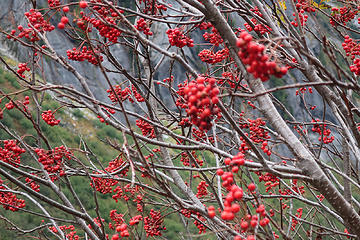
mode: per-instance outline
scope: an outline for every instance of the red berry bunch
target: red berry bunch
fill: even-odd
[[[58,125],[60,122],[60,120],[55,119],[54,113],[57,111],[52,112],[52,110],[48,110],[44,112],[43,112],[41,116],[42,116],[42,118],[48,125],[53,126]]]
[[[91,27],[86,28],[89,26],[85,23],[90,23],[98,30],[100,35],[106,38],[111,42],[113,43],[117,43],[118,39],[122,32],[114,26],[118,25],[117,24],[118,13],[113,10],[112,8],[108,8],[95,5],[91,7],[101,16],[104,20],[100,20],[99,17],[91,17],[84,14],[84,12],[80,12],[81,16],[83,17],[77,20],[77,24],[79,28],[85,31],[91,31]],[[118,12],[123,13],[122,9]],[[96,1],[92,0],[92,3]],[[102,2],[101,0],[100,3]]]
[[[357,75],[360,75],[360,59],[358,58],[356,58],[353,63],[354,64],[350,65],[350,71]]]
[[[39,192],[40,190],[40,185],[35,182],[35,181],[30,178],[27,177],[25,180],[30,186],[34,191]]]
[[[260,172],[255,172],[259,177],[259,182],[265,182],[266,190],[264,191],[268,192],[274,188],[279,185],[279,178],[275,176],[270,173],[267,173],[263,174]],[[270,193],[271,195],[271,192]]]
[[[238,54],[244,64],[247,65],[247,71],[252,74],[255,78],[259,78],[263,81],[267,81],[271,74],[279,78],[286,74],[288,70],[287,67],[279,67],[275,61],[270,61],[268,55],[264,53],[265,47],[264,45],[254,42],[252,36],[248,32],[244,31],[240,33],[240,35],[237,41],[237,45],[240,49]]]
[[[198,55],[202,61],[211,64],[215,64],[220,62],[224,60],[229,57],[229,51],[226,47],[225,49],[220,50],[215,53],[211,50],[207,49],[202,50]]]
[[[140,102],[144,102],[145,100],[142,96],[138,91],[134,85],[132,85],[131,88],[134,96],[136,100],[136,101]],[[129,101],[133,103],[135,101],[130,97],[129,96]]]
[[[16,140],[4,140],[0,142],[4,145],[1,147],[0,145],[0,161],[2,161],[10,164],[16,167],[18,167],[18,164],[20,164],[21,158],[21,154],[25,153],[26,151],[18,146]]]
[[[219,119],[221,116],[220,109],[216,105],[219,101],[218,95],[220,91],[218,87],[216,87],[216,79],[212,78],[205,79],[204,77],[198,77],[196,81],[192,81],[183,89],[185,99],[187,103],[187,107],[186,112],[191,118],[192,123],[199,127],[200,130],[209,130],[212,126],[211,121],[216,115]],[[207,85],[204,84],[207,82]]]
[[[223,44],[223,40],[215,27],[212,26],[211,31],[211,33],[206,32],[206,33],[203,34],[203,36],[205,40],[210,42],[212,44],[216,46],[219,46],[222,42]]]
[[[279,189],[279,194],[284,195],[293,195],[293,192],[303,195],[305,192],[304,187],[303,185],[299,186],[298,184],[298,180],[297,179],[293,179],[291,183],[291,187],[292,191],[291,190],[287,188],[283,189]]]
[[[145,217],[144,218],[144,230],[146,231],[146,235],[147,237],[151,236],[160,236],[162,235],[161,230],[166,230],[166,228],[164,227],[162,227],[163,219],[160,211],[156,211],[153,209],[150,210],[150,215]]]
[[[61,5],[60,0],[48,0],[48,4],[50,8],[51,6],[51,8],[56,7]]]
[[[267,139],[270,139],[269,132],[265,130],[264,126],[266,125],[266,122],[264,121],[260,118],[254,119],[249,119],[251,118],[247,119],[241,119],[240,126],[241,129],[249,129],[248,136],[248,137],[252,142],[256,143],[260,143],[262,144],[261,148],[265,154],[269,156],[271,155],[271,151],[268,147],[268,143]],[[248,149],[248,147],[245,140],[241,136],[240,139],[242,142],[241,147],[240,145],[240,150],[245,153]]]
[[[130,225],[132,226],[138,224],[141,220],[142,222],[142,216],[140,215],[135,215],[137,216],[132,217],[129,222]]]
[[[307,12],[312,13],[310,12],[315,12],[316,9],[312,6],[311,2],[310,2],[307,0],[295,0],[293,1],[298,3],[296,3],[296,7],[298,10],[302,9]]]
[[[239,187],[235,185],[231,185],[229,193],[226,196],[224,203],[224,209],[221,214],[221,218],[224,220],[229,221],[234,219],[236,213],[240,211],[241,208],[239,204],[237,203],[232,203],[236,200],[241,200],[243,196],[243,190]]]
[[[143,135],[144,136],[148,136],[149,138],[153,138],[157,137],[155,135],[154,128],[147,122],[141,119],[137,119],[136,122],[136,126],[138,126],[140,128]]]
[[[330,138],[331,130],[327,128],[326,129],[327,125],[325,124],[314,124],[312,128],[312,131],[317,133],[320,135],[318,139],[319,141],[324,143],[325,144],[332,143],[334,140],[334,136],[331,136]],[[313,118],[312,123],[320,122],[320,119],[316,119],[315,121]]]
[[[209,186],[205,181],[201,181],[198,185],[197,188],[197,192],[196,196],[199,198],[201,198],[208,195],[207,187]]]
[[[111,210],[109,215],[111,220],[116,224],[109,223],[109,228],[112,229],[116,228],[118,226],[122,225],[125,221],[123,217],[124,215],[120,213],[119,212],[118,214],[116,209],[112,210]]]
[[[64,226],[59,226],[60,230],[63,230],[61,231],[65,232],[69,231],[69,233],[66,233],[66,238],[70,240],[78,240],[80,239],[78,235],[76,235],[77,231],[76,233],[75,228],[73,225],[68,225],[70,226],[62,225]],[[54,226],[50,226],[49,229],[51,231],[54,233],[57,233],[58,231]]]
[[[0,178],[0,205],[3,205],[3,207],[5,210],[9,210],[14,212],[19,210],[20,208],[24,208],[25,206],[25,201],[22,199],[18,199],[16,195],[15,194],[8,191],[1,191],[4,190],[8,190],[9,188],[4,185],[4,181]]]
[[[116,231],[119,232],[120,232],[120,236],[123,237],[129,237],[130,235],[127,229],[127,224],[123,223],[122,224],[116,227]]]
[[[245,23],[244,25],[249,32],[253,31],[253,30],[261,34],[270,33],[272,30],[269,26],[261,24],[258,24],[257,20],[256,18],[252,18],[249,20],[253,23],[254,27],[253,29],[250,25],[251,24]],[[255,14],[262,18],[263,16],[261,12],[259,11],[258,7],[256,7],[249,10],[251,11]]]
[[[181,158],[180,160],[183,164],[185,166],[190,166],[190,157],[189,157],[187,152],[182,152],[181,154]],[[203,166],[203,160],[198,158],[195,151],[192,151],[191,154],[193,159],[195,159],[195,160],[199,166]],[[196,167],[195,163],[192,163],[191,165],[192,167]]]
[[[48,31],[49,32],[55,29],[55,27],[48,22],[50,21],[45,20],[43,16],[42,17],[42,13],[34,9],[30,9],[30,11],[29,12],[25,12],[25,16],[26,16],[29,22],[28,27],[30,28],[25,28],[21,25],[20,24],[17,28],[20,32],[17,36],[17,38],[25,38],[32,42],[39,41],[40,39],[37,34],[30,26],[34,27],[37,31],[42,32]],[[16,31],[15,29],[11,31],[10,35],[7,36],[8,40],[14,37],[17,30]]]
[[[245,164],[245,155],[243,153],[239,152],[239,153],[232,158],[233,159],[227,158],[224,161],[224,163],[225,165],[232,166],[232,172],[237,173],[239,171],[239,167]],[[222,173],[222,169],[219,169],[218,172],[218,174]]]
[[[330,23],[332,26],[336,26],[337,24],[336,22],[346,25],[346,24],[354,19],[358,13],[360,9],[360,7],[354,9],[350,4],[349,6],[345,6],[340,8],[336,7],[333,7],[331,10],[331,16],[334,18],[330,18]],[[333,19],[334,19],[336,20],[334,21]]]
[[[351,56],[349,57],[353,60],[353,64],[349,66],[352,73],[353,71],[356,75],[360,75],[360,59],[358,58],[354,58],[359,55],[360,55],[360,44],[358,43],[347,35],[345,37],[344,43],[342,43],[343,48],[345,51],[347,56]]]
[[[299,222],[294,218],[292,218],[291,230],[294,231],[295,229],[295,228]],[[301,218],[302,217],[303,209],[304,208],[298,208],[296,211],[298,212],[294,215],[298,218]]]
[[[210,205],[207,209],[207,211],[209,218],[214,218],[216,216],[215,207],[211,205],[211,207]]]
[[[169,29],[165,32],[168,36],[169,42],[171,46],[175,46],[181,48],[185,46],[192,47],[194,46],[193,41],[192,39],[184,35],[183,31],[179,28],[174,28],[176,29]]]
[[[63,145],[60,146],[50,150],[46,150],[37,148],[35,149],[35,153],[39,156],[38,160],[44,167],[44,168],[50,175],[51,180],[54,181],[58,179],[58,174],[61,178],[61,176],[65,175],[64,166],[64,161],[66,160],[70,160],[72,156],[72,153],[66,149]]]
[[[58,24],[58,28],[60,29],[64,29],[66,24],[70,23],[69,22],[69,19],[65,16],[64,15],[61,19],[61,20]]]
[[[95,49],[93,51],[85,46],[82,47],[81,51],[74,48],[71,50],[67,50],[67,52],[66,52],[69,59],[70,60],[78,61],[82,61],[86,60],[90,63],[97,65],[99,64],[98,59],[98,57],[101,63],[103,60],[103,56],[100,55],[100,52]]]
[[[128,97],[129,99],[129,95],[131,95],[131,90],[127,87],[124,89],[122,89],[120,85],[116,85],[112,87],[114,88],[115,93],[110,89],[109,89],[106,91],[110,94],[108,96],[113,103],[119,102],[117,98],[118,97],[121,101],[125,101]],[[115,96],[117,95],[117,97]]]
[[[138,0],[141,5],[143,2],[143,8],[142,6],[141,10],[144,14],[148,14],[155,15],[159,12],[168,10],[167,9],[167,7],[165,5],[161,4],[158,3],[158,1],[152,0]]]
[[[150,31],[150,28],[148,24],[145,20],[144,18],[139,18],[141,19],[137,20],[137,24],[134,27],[139,31],[144,32],[145,35],[152,36],[153,34],[154,33]]]
[[[27,65],[27,63],[19,63],[18,66],[19,70],[18,68],[17,73],[23,78],[27,77],[23,74],[25,71],[30,71],[30,69]]]
[[[305,14],[304,15],[305,11],[304,9],[297,10],[298,12],[298,14],[301,26],[304,26],[307,21],[308,17],[309,16]],[[298,27],[298,18],[297,20],[296,15],[297,14],[293,13],[294,19],[291,23],[294,27]]]

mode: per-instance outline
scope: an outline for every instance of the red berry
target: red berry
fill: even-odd
[[[250,183],[248,186],[249,191],[251,191],[251,192],[255,190],[256,189],[256,185],[254,183]]]
[[[66,12],[64,13],[69,12],[69,7],[68,6],[64,6],[62,10],[64,11],[62,12]]]
[[[63,22],[59,22],[61,23],[58,23],[58,28],[60,29],[64,29],[65,28],[65,24]]]
[[[80,1],[79,4],[80,8],[86,8],[88,5],[86,1]]]
[[[69,21],[69,19],[65,16],[61,18],[61,22],[64,24],[67,24]]]

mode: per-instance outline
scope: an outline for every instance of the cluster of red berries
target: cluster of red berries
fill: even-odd
[[[253,30],[261,34],[270,33],[272,30],[269,26],[261,24],[258,24],[257,20],[256,18],[252,18],[249,20],[253,23],[254,27],[253,29],[250,25],[251,24],[245,23],[244,25],[249,32],[253,31]],[[257,6],[249,10],[251,11],[255,14],[259,16],[261,18],[263,18],[263,16],[261,12],[259,10]]]
[[[166,230],[166,227],[162,227],[163,219],[160,211],[156,211],[153,209],[151,209],[150,212],[150,216],[148,216],[144,217],[144,230],[146,231],[146,235],[147,237],[151,236],[160,236],[162,235],[161,230]]]
[[[168,10],[167,9],[167,7],[165,5],[161,4],[158,3],[158,1],[150,0],[138,0],[140,5],[141,4],[144,3],[144,7],[142,8],[141,9],[144,14],[148,14],[155,15],[159,12]]]
[[[99,63],[98,59],[99,59],[101,63],[103,60],[103,56],[100,55],[100,52],[95,49],[93,51],[85,46],[82,47],[81,51],[74,48],[71,50],[67,50],[67,55],[70,60],[78,61],[82,62],[81,61],[87,60],[90,64],[91,63],[95,65],[98,65]]]
[[[265,191],[268,192],[274,188],[279,185],[279,178],[275,176],[270,173],[267,173],[263,174],[260,172],[255,172],[259,177],[259,182],[265,182],[265,184],[264,184],[266,187]],[[271,191],[270,194],[272,194]]]
[[[191,166],[194,167],[196,167],[195,163],[193,163],[190,159],[190,158],[187,153],[188,152],[182,152],[181,155],[180,161],[182,162],[184,166],[190,166],[190,161],[192,162]],[[191,154],[193,159],[195,159],[195,160],[199,166],[203,166],[203,160],[198,158],[195,151],[192,151]]]
[[[3,140],[2,143],[3,143],[3,147],[0,146],[0,161],[2,161],[10,164],[16,167],[20,164],[21,158],[21,154],[25,153],[26,151],[27,150],[23,149],[17,145],[17,141],[15,140]]]
[[[96,5],[92,7],[104,20],[104,21],[100,20],[99,17],[92,17],[85,15],[83,11],[80,12],[81,18],[76,21],[79,28],[85,31],[91,31],[91,27],[86,27],[89,26],[85,23],[90,23],[98,30],[100,35],[106,38],[111,42],[113,43],[117,43],[118,39],[122,32],[120,30],[112,26],[116,26],[117,24],[118,13],[113,10],[114,9],[97,6]],[[122,9],[118,12],[123,13]],[[96,2],[94,1],[92,0],[92,2]]]
[[[60,120],[57,120],[54,115],[54,113],[57,111],[52,112],[52,110],[48,110],[46,111],[45,111],[41,114],[42,118],[48,125],[53,126],[58,125],[60,122]]]
[[[69,19],[65,16],[64,15],[61,19],[61,20],[58,24],[58,28],[60,29],[64,29],[66,24],[70,23],[69,22]]]
[[[239,171],[239,167],[245,164],[245,155],[242,153],[240,152],[232,158],[228,158],[224,159],[224,164],[232,167],[232,172],[236,173]],[[222,176],[224,172],[222,169],[218,169],[217,172],[218,175],[221,176]],[[229,185],[231,183],[226,182],[223,178],[223,186],[225,187]]]
[[[125,222],[124,218],[123,217],[124,215],[120,213],[117,213],[117,210],[115,209],[111,210],[110,209],[109,217],[110,215],[110,219],[116,224],[114,224],[110,222],[109,225],[109,229],[114,229],[118,226],[119,226]]]
[[[37,31],[42,32],[48,31],[48,32],[52,31],[56,28],[48,22],[50,21],[46,21],[42,15],[42,13],[34,9],[30,9],[30,11],[29,12],[25,12],[25,16],[28,18],[29,22],[28,27],[30,28],[25,28],[21,25],[20,24],[17,28],[20,32],[17,36],[18,38],[22,38],[24,37],[30,41],[32,42],[39,41],[40,39],[35,30],[34,30],[29,26],[33,26]],[[8,39],[12,39],[14,37],[17,30],[13,29],[10,34],[10,35],[7,36]]]
[[[312,128],[312,131],[317,133],[320,135],[318,139],[319,141],[324,143],[325,144],[332,143],[334,140],[335,139],[334,136],[331,136],[330,138],[331,130],[327,128],[327,124],[314,124]],[[313,118],[312,123],[315,123],[320,122],[320,119],[316,119],[315,121]]]
[[[19,210],[20,208],[24,208],[25,206],[25,200],[17,198],[17,197],[15,194],[8,191],[1,191],[4,190],[8,190],[7,186],[6,188],[3,181],[0,177],[0,205],[3,205],[3,207],[5,210],[9,210],[14,212]]]
[[[30,186],[34,191],[39,192],[40,190],[40,185],[35,182],[35,181],[28,177],[24,180],[30,185]]]
[[[110,178],[92,177],[91,176],[92,180],[90,184],[92,188],[93,186],[96,190],[97,191],[103,194],[111,193],[113,191],[112,187],[118,184],[118,181]],[[103,173],[102,171],[101,173]]]
[[[305,94],[305,93],[307,90],[310,94],[314,92],[313,91],[312,87],[306,88],[307,87],[303,87],[301,88],[295,92],[297,96],[298,94],[299,96],[299,93]]]
[[[150,28],[148,24],[145,20],[144,18],[141,18],[137,20],[137,24],[134,26],[137,30],[142,32],[146,35],[151,36],[153,35],[153,32],[150,31]]]
[[[196,196],[199,198],[201,198],[208,195],[207,187],[209,186],[205,181],[201,181],[198,185],[197,188],[197,192]]]
[[[13,101],[11,101],[7,103],[6,102],[5,107],[8,111],[9,110],[13,109],[15,106]]]
[[[198,55],[202,61],[211,64],[215,64],[220,62],[224,60],[229,57],[229,51],[226,47],[225,49],[220,50],[215,53],[211,50],[207,49],[202,50]]]
[[[51,7],[52,9],[52,7],[56,7],[61,5],[60,0],[48,0],[48,4],[50,8]]]
[[[249,129],[249,133],[246,133],[250,140],[255,143],[260,143],[262,144],[261,148],[266,155],[271,156],[271,152],[268,147],[268,143],[267,139],[270,139],[269,132],[264,129],[265,124],[267,123],[260,118],[254,119],[249,119],[251,118],[248,119],[240,122],[240,128],[243,129]],[[245,139],[244,140],[241,136],[240,139],[242,142],[240,149],[241,151],[246,152],[248,149]]]
[[[248,32],[244,31],[240,33],[240,35],[237,41],[237,45],[240,49],[238,54],[244,64],[247,65],[247,71],[252,74],[255,78],[259,78],[263,81],[267,81],[271,75],[273,75],[280,78],[287,73],[288,69],[287,67],[279,67],[275,61],[269,61],[269,56],[266,54],[264,54],[265,46],[261,44],[254,43],[252,36]]]
[[[192,81],[183,89],[184,97],[187,103],[187,108],[186,112],[191,118],[192,123],[199,127],[200,130],[208,130],[212,127],[211,121],[215,116],[220,119],[221,115],[220,109],[216,105],[219,101],[218,95],[220,91],[218,87],[216,87],[216,82],[215,78],[211,78],[197,77],[196,81]],[[204,84],[207,83],[207,85]]]
[[[215,27],[212,26],[211,31],[211,33],[206,32],[206,33],[203,34],[203,36],[205,40],[210,42],[212,44],[216,46],[219,46],[222,42],[223,44],[223,40]]]
[[[117,202],[118,202],[118,200],[122,198],[126,201],[128,201],[132,198],[134,202],[141,203],[142,199],[142,197],[139,197],[139,196],[138,192],[143,189],[139,186],[131,187],[129,183],[122,188],[121,186],[117,186],[113,191],[115,193],[117,193],[111,197]]]
[[[332,18],[330,18],[330,23],[332,26],[336,26],[337,24],[336,22],[346,25],[348,21],[349,22],[352,21],[359,12],[360,8],[360,6],[356,9],[357,8],[353,9],[352,7],[345,6],[340,8],[337,7],[333,7],[331,10],[331,14]],[[334,18],[335,20],[335,21],[333,20]]]
[[[64,226],[59,226],[59,229],[62,231],[67,232],[65,231],[70,231],[70,232],[66,234],[66,239],[73,240],[78,240],[80,239],[78,235],[76,235],[77,231],[76,233],[75,228],[73,225],[68,225],[70,226],[62,225]],[[54,233],[57,233],[58,231],[54,226],[50,226],[49,229],[51,231]]]
[[[129,222],[130,225],[132,226],[138,224],[141,220],[142,222],[142,216],[140,215],[135,215],[137,216],[132,217]]]
[[[173,29],[169,29],[165,32],[168,36],[169,42],[171,46],[175,46],[181,48],[182,48],[185,46],[192,47],[194,46],[193,41],[194,40],[184,35],[183,31],[179,28],[175,28]]]
[[[262,204],[261,204],[257,207],[256,212],[258,214],[259,214],[262,219],[259,222],[259,218],[258,215],[254,215],[247,214],[242,220],[240,224],[242,231],[247,231],[250,226],[255,229],[258,224],[263,227],[264,227],[269,224],[270,220],[266,216],[265,206]]]
[[[298,12],[298,14],[301,26],[304,26],[308,19],[308,15],[305,14],[305,10],[303,9],[297,10]],[[294,27],[298,27],[298,18],[297,20],[296,15],[297,14],[293,13],[294,19],[291,23]]]
[[[295,228],[299,222],[299,221],[294,218],[292,218],[291,230],[294,231],[295,229]],[[303,213],[303,208],[298,208],[296,211],[298,212],[294,215],[298,218],[301,218]]]
[[[18,68],[17,73],[23,78],[25,78],[25,75],[23,73],[26,71],[30,71],[30,69],[27,65],[27,63],[19,63],[18,66],[19,70]]]
[[[127,224],[124,223],[116,227],[116,231],[119,232],[120,232],[120,236],[123,237],[129,237],[130,235],[127,228]],[[116,240],[119,239],[119,235],[117,234],[116,234],[112,236],[112,240]]]
[[[106,91],[110,94],[108,96],[113,103],[119,102],[118,101],[117,97],[120,101],[124,101],[127,99],[132,103],[134,103],[134,99],[131,96],[132,93],[137,102],[144,102],[145,100],[140,93],[139,93],[134,85],[131,86],[131,91],[129,87],[122,89],[120,85],[116,85],[112,87],[114,88],[115,93],[111,90],[113,89],[109,89]]]
[[[354,58],[359,55],[360,55],[360,44],[358,43],[347,35],[345,37],[344,43],[342,43],[343,48],[345,51],[347,56],[351,56],[349,57],[353,60],[353,64],[349,66],[352,73],[353,71],[356,75],[360,75],[360,59],[358,58]]]
[[[284,195],[293,195],[293,192],[303,195],[305,192],[305,187],[303,185],[299,186],[298,184],[298,180],[296,179],[292,179],[291,184],[291,190],[287,188],[283,189],[279,189],[279,194]]]
[[[38,160],[44,167],[44,168],[50,175],[51,180],[54,181],[58,179],[58,174],[60,177],[65,175],[64,166],[64,161],[66,160],[70,160],[72,157],[72,153],[66,149],[63,145],[60,146],[55,148],[47,151],[47,150],[37,148],[33,151],[39,156]]]
[[[156,137],[155,134],[153,126],[152,126],[147,122],[141,119],[137,119],[136,122],[136,127],[137,125],[140,129],[143,135],[144,136],[148,136],[150,138],[154,138]]]
[[[297,10],[302,9],[307,12],[312,13],[310,12],[315,12],[316,9],[310,4],[312,3],[307,0],[296,0],[295,1],[295,2],[297,1],[296,6]]]

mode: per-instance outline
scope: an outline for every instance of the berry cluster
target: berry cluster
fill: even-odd
[[[248,137],[252,142],[257,143],[262,143],[261,148],[266,155],[271,156],[271,152],[268,147],[268,143],[267,139],[270,139],[269,132],[264,129],[266,122],[264,121],[260,118],[254,119],[249,119],[251,118],[247,119],[241,119],[240,126],[241,129],[249,129],[249,132],[247,133]],[[242,138],[244,137],[239,137],[242,142],[242,143],[240,147],[240,152],[241,150],[244,154],[248,149],[245,139]]]
[[[332,18],[330,18],[330,23],[332,26],[336,26],[339,23],[345,25],[349,22],[352,21],[359,12],[360,8],[360,5],[357,9],[353,9],[350,4],[350,6],[345,6],[340,8],[336,7],[333,7],[331,10],[331,14]]]
[[[137,119],[136,122],[136,126],[138,126],[140,128],[143,135],[144,136],[148,136],[149,138],[153,138],[157,137],[155,135],[154,128],[147,122],[143,120],[139,119]]]
[[[304,9],[297,10],[298,12],[298,14],[301,26],[304,26],[307,21],[308,17],[309,16],[305,14],[304,15],[305,11]],[[297,20],[296,15],[297,14],[293,13],[294,19],[291,23],[294,27],[298,27],[298,18]]]
[[[207,187],[209,186],[205,181],[201,181],[198,185],[197,188],[197,192],[196,196],[199,198],[201,198],[208,195]]]
[[[60,120],[57,120],[54,115],[54,113],[57,111],[52,112],[52,110],[48,110],[46,111],[41,114],[42,118],[48,125],[53,126],[58,125],[60,122]]]
[[[263,174],[259,172],[255,172],[259,177],[259,182],[265,182],[265,184],[264,184],[266,187],[265,191],[268,192],[274,188],[279,185],[279,178],[275,176],[270,173],[267,173]],[[272,192],[269,193],[272,194]]]
[[[199,127],[200,130],[209,130],[212,126],[211,121],[216,115],[219,119],[221,116],[220,109],[216,105],[219,101],[218,95],[220,91],[216,86],[216,81],[214,78],[210,78],[198,77],[196,81],[192,81],[183,89],[184,97],[187,102],[187,108],[186,112],[191,118],[192,123]],[[204,83],[207,82],[207,85]]]
[[[224,159],[224,164],[232,167],[231,171],[235,173],[236,173],[239,171],[239,167],[245,164],[245,155],[242,153],[240,152],[232,158],[231,159],[229,158]],[[225,172],[221,169],[218,169],[217,172],[217,173],[220,177]],[[225,187],[229,184],[223,179],[224,181],[223,185],[226,185],[223,187]]]
[[[25,206],[25,201],[22,199],[18,199],[16,195],[15,194],[8,191],[1,191],[4,190],[8,190],[7,186],[6,188],[3,181],[0,177],[0,205],[3,205],[3,207],[5,210],[9,210],[14,212],[19,210],[20,208],[24,208]]]
[[[35,182],[35,181],[30,178],[27,177],[25,180],[30,186],[34,191],[39,192],[40,190],[40,185]]]
[[[190,157],[189,157],[187,152],[182,152],[181,154],[181,158],[180,160],[183,164],[185,166],[190,166]],[[203,166],[203,160],[198,158],[195,151],[192,151],[191,154],[193,159],[195,159],[195,160],[199,166]],[[194,162],[193,164],[192,162],[191,166],[193,167],[197,167]]]
[[[139,31],[144,32],[145,35],[152,36],[153,34],[154,33],[150,31],[150,28],[148,24],[145,20],[144,18],[139,18],[141,19],[137,20],[137,24],[134,27]]]
[[[69,231],[69,233],[66,233],[66,239],[73,240],[79,240],[80,238],[77,234],[76,236],[77,231],[76,233],[75,228],[73,225],[68,225],[70,226],[62,225],[64,226],[59,226],[60,230],[64,231],[65,232]],[[54,233],[57,233],[58,231],[54,226],[50,226],[49,229],[51,231]]]
[[[144,14],[148,14],[155,15],[159,12],[168,10],[167,9],[167,7],[165,5],[157,3],[159,2],[155,0],[138,0],[140,4],[144,3],[144,7],[142,8],[141,9]]]
[[[124,223],[116,227],[116,231],[119,232],[120,232],[120,236],[123,237],[129,237],[130,235],[127,228],[127,224]]]
[[[101,63],[103,60],[103,56],[100,55],[100,52],[95,49],[93,51],[85,46],[82,47],[81,51],[74,48],[71,50],[67,50],[67,55],[70,60],[78,61],[82,61],[86,60],[90,63],[95,64],[93,65],[98,65],[99,63],[98,59],[99,59]]]
[[[16,167],[20,164],[21,158],[21,154],[25,153],[25,149],[20,148],[17,144],[16,140],[3,140],[2,143],[3,143],[3,147],[0,146],[0,161],[2,161],[10,164]]]
[[[50,21],[46,21],[43,16],[42,13],[34,9],[30,9],[30,11],[29,12],[25,12],[25,16],[26,16],[29,22],[28,27],[29,25],[29,28],[25,28],[21,25],[20,25],[16,28],[21,32],[15,37],[19,38],[23,38],[24,37],[30,41],[33,42],[39,41],[40,39],[35,30],[32,29],[31,26],[35,28],[37,31],[42,32],[48,31],[48,32],[52,31],[56,28],[48,22]],[[17,30],[13,29],[10,34],[6,38],[10,39],[14,37]]]
[[[294,231],[295,229],[295,228],[299,222],[299,221],[294,218],[292,218],[291,230]],[[303,208],[298,208],[296,211],[298,212],[294,215],[298,218],[301,218],[303,213]]]
[[[140,215],[135,215],[137,216],[132,217],[129,222],[130,225],[132,226],[138,224],[141,220],[142,222],[142,216]]]
[[[103,21],[98,18],[100,17],[92,17],[85,15],[83,11],[80,12],[81,18],[76,20],[78,27],[84,31],[92,32],[90,25],[85,23],[91,23],[99,32],[101,36],[106,38],[113,43],[117,43],[118,39],[122,32],[118,28],[114,27],[117,23],[118,14],[111,8],[106,8],[95,5],[92,7],[101,17],[99,18],[103,18]],[[96,0],[97,2],[102,3],[102,0]],[[124,13],[121,9],[119,13]],[[95,0],[91,1],[95,3]]]
[[[25,71],[30,71],[30,69],[27,65],[27,63],[19,63],[18,66],[19,70],[18,68],[17,73],[23,78],[27,77],[23,74]]]
[[[240,35],[237,41],[237,45],[240,49],[238,54],[244,64],[247,65],[247,71],[252,74],[255,78],[259,78],[263,81],[267,81],[269,79],[270,75],[274,75],[279,78],[286,74],[288,70],[287,67],[279,67],[275,61],[269,61],[269,56],[266,54],[264,54],[265,46],[261,44],[254,43],[252,36],[248,32],[244,31],[240,33]]]
[[[358,43],[347,35],[345,37],[344,43],[342,43],[343,48],[345,51],[347,56],[351,56],[349,57],[353,60],[353,64],[349,66],[352,73],[353,71],[356,75],[360,75],[360,59],[358,58],[354,58],[359,55],[360,55],[360,44]]]
[[[208,41],[212,44],[216,46],[219,46],[222,42],[223,44],[223,40],[215,27],[212,26],[211,33],[206,32],[206,33],[203,34],[204,39]]]
[[[56,7],[61,5],[60,0],[48,0],[48,4],[50,8],[51,6],[51,8]]]
[[[331,136],[330,138],[331,130],[327,128],[326,129],[327,125],[325,124],[314,124],[312,128],[312,131],[317,133],[320,135],[318,139],[319,141],[324,143],[325,144],[332,143],[334,140],[335,139],[334,136]],[[315,123],[320,122],[320,119],[316,119],[315,121],[313,118],[312,123]]]
[[[60,29],[64,29],[66,24],[70,23],[69,22],[69,19],[65,16],[64,15],[61,19],[61,20],[58,24],[58,28]]]
[[[247,214],[241,221],[240,226],[242,230],[243,231],[247,231],[250,226],[253,228],[256,228],[258,224],[263,227],[264,227],[269,224],[270,220],[266,217],[265,205],[261,204],[257,207],[256,211],[257,214],[254,215]],[[259,218],[258,215],[256,215],[259,214],[262,219],[259,222]]]
[[[169,42],[171,46],[175,46],[181,48],[185,46],[192,47],[194,46],[193,41],[192,39],[184,35],[183,31],[179,28],[174,28],[176,29],[169,29],[165,32],[168,36]]]
[[[160,236],[162,235],[161,230],[166,230],[166,228],[164,227],[162,227],[163,219],[160,211],[156,211],[153,209],[151,209],[150,212],[150,216],[148,216],[144,217],[144,230],[146,231],[146,235],[147,237],[151,236]]]
[[[44,168],[50,175],[51,180],[54,181],[58,179],[58,174],[61,178],[61,176],[65,175],[64,166],[64,161],[66,160],[70,160],[72,156],[72,153],[66,149],[62,144],[60,147],[56,147],[53,149],[47,151],[47,150],[37,148],[33,151],[39,156],[38,160],[44,167]]]
[[[207,49],[202,50],[198,55],[202,61],[211,64],[215,64],[220,62],[224,60],[229,57],[229,51],[226,47],[225,49],[220,50],[215,53],[211,50]]]
[[[260,24],[259,25],[256,18],[252,18],[249,20],[253,23],[254,27],[253,29],[250,25],[251,24],[245,23],[244,25],[249,32],[253,31],[253,30],[261,34],[270,33],[272,30],[269,26]],[[261,18],[263,17],[262,13],[259,11],[258,7],[256,7],[249,10],[253,12],[253,13],[257,15]]]

